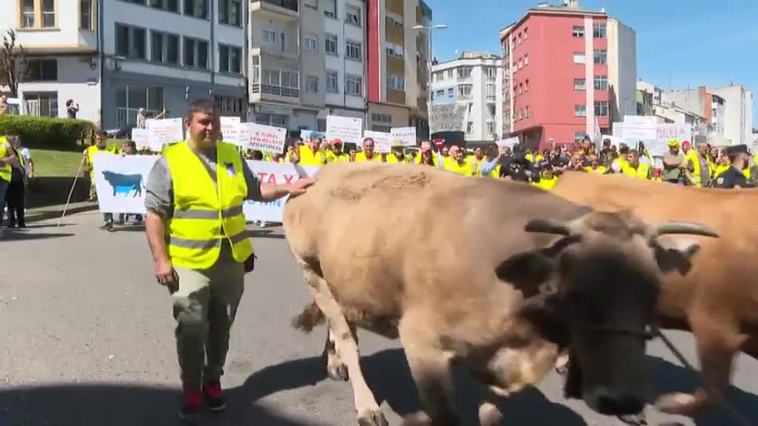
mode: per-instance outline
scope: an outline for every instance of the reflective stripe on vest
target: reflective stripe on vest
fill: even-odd
[[[12,172],[12,167],[9,163],[5,165],[0,167],[0,179],[7,182],[11,182]],[[6,157],[9,147],[6,136],[0,136],[0,159],[4,159]]]
[[[226,240],[231,246],[233,258],[238,262],[244,262],[253,252],[252,244],[246,234],[246,222],[243,210],[243,203],[248,191],[244,175],[242,159],[235,145],[218,141],[216,148],[216,181],[214,182],[202,161],[189,147],[185,141],[165,149],[164,154],[171,177],[174,197],[174,212],[168,223],[169,237],[169,255],[174,265],[194,269],[207,269],[214,265],[220,255],[222,242]]]

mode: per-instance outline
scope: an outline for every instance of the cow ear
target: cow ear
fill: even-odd
[[[682,247],[668,248],[664,247],[657,243],[653,243],[654,254],[658,265],[661,271],[665,273],[675,271],[682,275],[686,275],[692,267],[692,259],[696,253],[700,250],[700,245],[694,241]]]
[[[551,277],[555,264],[554,258],[546,250],[542,249],[515,254],[497,266],[495,271],[496,275],[500,280],[510,283],[523,292],[527,297],[536,294],[540,292],[540,285],[548,281]]]

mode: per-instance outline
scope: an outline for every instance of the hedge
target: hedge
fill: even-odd
[[[93,123],[83,120],[32,116],[0,115],[0,135],[12,134],[21,136],[25,146],[34,148],[47,147],[75,147],[78,141],[92,136],[95,128]]]

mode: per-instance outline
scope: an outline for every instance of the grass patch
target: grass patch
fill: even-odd
[[[62,149],[30,149],[31,154],[34,165],[35,176],[46,177],[52,176],[59,177],[73,177],[76,173],[81,163],[83,152],[86,147],[78,146],[80,147],[61,150]],[[108,145],[116,143],[119,147],[123,140],[109,140]]]

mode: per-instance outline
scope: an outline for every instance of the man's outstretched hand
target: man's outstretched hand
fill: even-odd
[[[309,187],[315,183],[315,180],[312,178],[301,178],[293,183],[288,185],[288,190],[291,198],[305,193],[308,187]]]

